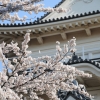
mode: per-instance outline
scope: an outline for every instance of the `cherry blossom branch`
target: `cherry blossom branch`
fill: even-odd
[[[32,81],[37,78],[46,73],[47,72],[52,72],[56,70],[52,69],[54,70],[49,69],[45,69],[44,72],[35,77],[32,77],[34,78],[28,81],[28,82],[31,81]],[[66,55],[67,57],[67,55],[71,49],[70,48],[66,54],[65,53],[63,57],[52,66],[53,68],[56,64],[57,66],[57,63],[61,61],[61,60],[65,58]],[[28,83],[26,82],[20,85],[19,84],[18,87],[19,87],[27,84]],[[14,89],[17,87],[17,86],[15,87],[11,88]]]
[[[12,71],[7,73],[10,75],[5,74],[5,72],[0,72],[0,87],[0,95],[6,94],[5,97],[3,96],[2,95],[3,99],[0,100],[15,100],[23,100],[24,93],[26,95],[35,100],[42,100],[37,96],[39,91],[42,95],[42,92],[46,93],[50,99],[55,100],[58,98],[56,94],[57,90],[62,89],[68,91],[75,90],[76,88],[74,85],[69,87],[69,86],[72,82],[77,76],[90,77],[91,77],[91,75],[78,70],[74,67],[68,66],[69,65],[64,65],[61,61],[66,57],[68,57],[68,53],[71,53],[75,51],[76,41],[75,37],[68,42],[68,45],[64,45],[64,50],[61,49],[58,41],[58,45],[56,47],[57,52],[53,60],[50,56],[46,56],[38,58],[32,58],[30,55],[29,57],[30,51],[27,51],[28,47],[28,43],[30,40],[30,35],[31,34],[27,33],[24,38],[25,39],[22,43],[22,49],[20,50],[17,43],[11,42],[11,44],[4,45],[6,43],[0,44],[0,48],[3,48],[1,49],[0,50],[0,59],[3,61],[7,60],[7,66],[6,66],[8,70],[10,70]],[[17,59],[14,58],[10,61],[1,57],[1,55],[3,55],[9,53],[9,52],[13,52],[17,57]],[[86,92],[78,90],[81,92],[79,93],[85,94]],[[87,93],[87,97],[89,97],[91,96]],[[46,63],[42,61],[46,60]],[[18,96],[21,94],[22,92],[22,96]],[[28,69],[31,69],[29,72]],[[78,87],[77,87],[78,89],[80,88]],[[2,89],[2,93],[1,91]]]

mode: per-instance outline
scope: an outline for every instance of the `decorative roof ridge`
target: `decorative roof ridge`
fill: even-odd
[[[59,90],[57,94],[58,94],[58,98],[60,98],[62,100],[67,100],[68,97],[72,96],[72,97],[76,99],[74,100],[78,99],[76,100],[92,100],[90,98],[80,93],[76,90],[72,91],[69,91]],[[85,88],[81,88],[84,89],[86,92]]]
[[[66,63],[65,61],[64,64],[67,65],[77,64],[84,63],[88,63],[93,65],[100,69],[100,63],[99,63],[96,61],[94,61],[90,59],[87,59],[83,60],[80,56],[79,58],[72,60],[71,59]]]
[[[87,97],[82,94],[81,94],[77,91],[70,91],[68,94],[69,97],[71,95],[75,98],[81,100],[92,100],[88,97]]]
[[[37,25],[41,24],[45,24],[55,22],[67,20],[78,18],[84,17],[97,14],[100,14],[100,11],[98,10],[96,11],[90,12],[86,13],[86,11],[84,14],[80,13],[82,14],[78,14],[66,17],[67,16],[55,19],[52,19],[51,21],[51,19],[43,21],[37,20],[33,21],[35,22],[31,22],[27,23],[29,22],[24,23],[20,23],[16,24],[17,23],[11,24],[4,24],[3,22],[3,26],[1,23],[0,26],[1,27],[19,27],[23,26],[21,27],[26,26]]]

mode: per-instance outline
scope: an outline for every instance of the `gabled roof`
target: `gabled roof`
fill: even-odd
[[[4,25],[0,24],[0,27],[15,27],[28,26],[37,25],[50,23],[62,21],[74,19],[85,17],[89,16],[94,15],[100,14],[100,10],[95,11],[91,12],[90,12],[82,14],[83,13],[75,15],[66,17],[67,16],[59,18],[55,19],[50,20],[52,19],[47,20],[43,20],[45,21],[38,19],[33,22],[32,22],[26,23],[28,22],[24,23],[20,23],[16,24],[17,23],[11,24],[2,24]]]
[[[91,12],[98,10],[100,10],[100,5],[99,7],[100,0],[66,0],[62,1],[62,3],[60,3],[59,7],[61,7],[68,10],[67,11],[66,13],[60,13],[60,14],[56,12],[53,12],[48,14],[44,16],[45,17],[41,19],[43,20],[47,19],[46,20],[52,19],[51,20],[54,18],[55,19],[63,17],[73,16],[74,14],[74,16],[78,14],[79,16],[82,12],[83,15],[86,11],[86,13]]]

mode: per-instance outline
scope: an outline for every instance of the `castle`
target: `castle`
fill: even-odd
[[[44,55],[50,55],[50,56],[54,55],[56,51],[55,49],[56,41],[60,41],[61,42],[61,46],[63,46],[63,44],[67,43],[67,41],[74,37],[76,37],[77,41],[77,50],[73,57],[69,62],[65,62],[65,64],[68,64],[74,66],[79,69],[92,74],[94,76],[93,77],[89,79],[87,78],[81,78],[79,77],[77,78],[78,82],[85,85],[88,92],[93,95],[95,100],[100,100],[100,0],[60,0],[62,1],[55,6],[55,7],[59,7],[58,6],[69,9],[68,10],[67,13],[58,13],[54,12],[45,14],[45,15],[33,22],[28,23],[16,24],[10,24],[4,25],[6,24],[1,25],[0,23],[0,42],[4,41],[8,43],[12,40],[13,40],[19,43],[20,44],[23,39],[24,34],[26,33],[29,28],[31,31],[31,40],[29,44],[29,48],[32,52],[32,56],[35,57],[41,56]],[[40,49],[41,53],[38,52]]]

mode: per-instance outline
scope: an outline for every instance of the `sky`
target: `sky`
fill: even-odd
[[[44,7],[53,7],[61,1],[62,0],[45,0],[40,3],[44,4]],[[34,14],[34,13],[31,15],[30,15],[27,13],[23,12],[19,12],[18,15],[21,17],[23,17],[23,15],[26,15],[28,19],[33,18],[36,16],[36,18],[39,17],[39,18],[44,15],[43,11],[42,13]],[[0,71],[2,71],[2,66],[3,68],[1,60],[0,63]],[[1,22],[0,20],[0,23],[3,23],[1,24],[6,23],[4,24],[11,23],[7,21]],[[30,20],[27,20],[28,23]],[[20,22],[15,22],[18,23],[22,23]],[[36,19],[32,20],[33,21]]]
[[[27,17],[27,19],[29,19],[33,18],[31,21],[34,21],[38,16],[39,18],[43,15],[45,14],[42,12],[37,14],[33,13],[31,14],[33,15],[31,15],[26,12],[24,12],[20,11],[18,14],[20,17],[21,19],[25,14]],[[62,0],[44,0],[40,2],[40,3],[44,4],[44,7],[53,7],[61,1]],[[4,24],[10,23],[10,21],[6,21],[2,22],[0,20],[0,23],[3,23],[1,24],[6,23]],[[19,21],[18,21],[15,23],[23,23]],[[31,20],[27,20],[26,22],[31,22],[29,21]],[[13,12],[12,15],[14,14]]]

